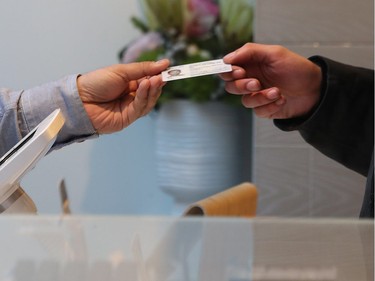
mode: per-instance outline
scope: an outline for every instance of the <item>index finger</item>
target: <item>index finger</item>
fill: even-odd
[[[221,79],[227,82],[239,79],[245,78],[246,76],[246,71],[241,67],[234,65],[232,65],[232,69],[234,69],[230,72],[220,73],[219,76]]]

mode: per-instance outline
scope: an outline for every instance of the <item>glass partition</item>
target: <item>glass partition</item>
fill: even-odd
[[[74,216],[17,216],[9,215],[0,217],[0,228],[2,232],[0,242],[0,280],[57,280],[61,281],[70,280],[137,280],[141,281],[196,280],[226,280],[230,281],[251,280],[373,280],[373,248],[374,226],[373,221],[350,220],[282,219],[266,218],[244,219],[236,218],[174,217]]]

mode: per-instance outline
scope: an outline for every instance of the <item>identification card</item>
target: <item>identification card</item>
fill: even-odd
[[[164,82],[169,81],[183,79],[200,76],[229,72],[233,70],[230,64],[225,64],[222,59],[216,59],[218,60],[213,60],[200,62],[196,63],[181,65],[171,67],[166,70],[162,72],[162,79]]]

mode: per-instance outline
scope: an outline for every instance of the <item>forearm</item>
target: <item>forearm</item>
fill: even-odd
[[[73,142],[81,141],[95,135],[95,131],[84,109],[77,91],[76,80],[77,75],[73,75],[24,91],[18,91],[2,90],[0,98],[0,155],[2,155],[38,124],[56,108],[60,108],[66,120],[53,148],[58,148]]]

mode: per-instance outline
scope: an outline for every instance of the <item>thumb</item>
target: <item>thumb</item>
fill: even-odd
[[[234,51],[226,55],[223,59],[225,63],[233,64],[238,65],[242,65],[246,64],[259,62],[263,60],[263,59],[267,57],[270,47],[268,46],[255,43],[246,43],[246,44]]]
[[[116,65],[116,72],[120,75],[126,80],[130,81],[133,80],[137,80],[147,76],[151,76],[159,74],[163,71],[167,69],[170,63],[168,59],[163,59],[157,62],[149,61],[139,62],[124,64],[120,64]]]

